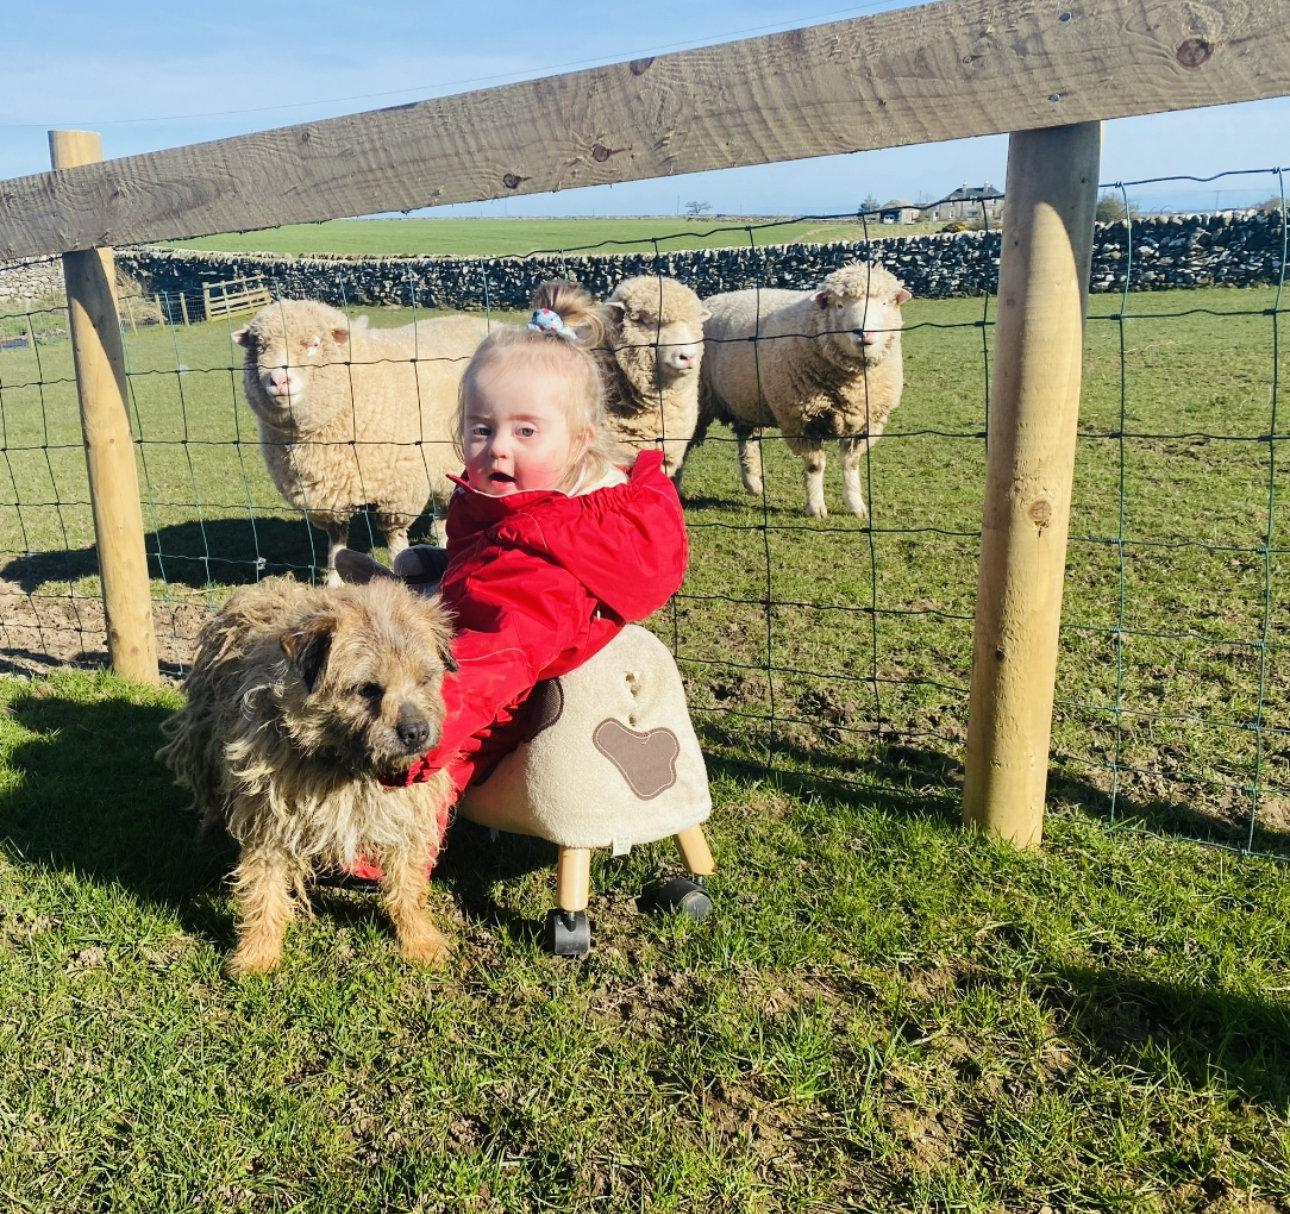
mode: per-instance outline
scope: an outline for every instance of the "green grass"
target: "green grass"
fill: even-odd
[[[767,502],[741,495],[729,432],[718,430],[686,470],[693,559],[683,595],[654,624],[678,652],[714,779],[717,918],[703,926],[638,917],[632,901],[667,849],[595,860],[592,955],[570,965],[543,956],[536,933],[551,896],[547,849],[458,829],[435,884],[434,909],[461,941],[447,969],[423,974],[399,963],[370,897],[325,891],[318,920],[293,931],[281,974],[236,986],[220,976],[232,915],[220,880],[230,857],[195,850],[178,796],[150,757],[176,691],[145,691],[82,672],[0,684],[0,1096],[0,1206],[46,1210],[897,1210],[1290,1210],[1290,883],[1284,863],[1161,838],[1182,833],[1243,846],[1257,801],[1256,849],[1290,854],[1285,458],[1271,465],[1272,385],[1289,382],[1284,341],[1276,367],[1270,289],[1132,295],[1121,331],[1118,298],[1094,297],[1090,322],[1044,851],[1021,856],[956,827],[983,474],[987,329],[980,301],[913,301],[906,309],[906,399],[865,470],[874,530],[841,513],[836,460],[826,476],[829,520],[802,518],[800,472],[778,439],[767,443]],[[154,575],[171,655],[233,584],[286,567],[306,576],[322,540],[279,501],[261,466],[225,323],[126,335]],[[6,648],[37,650],[93,616],[98,587],[68,343],[0,352],[0,503],[0,578],[49,612],[42,631],[0,619]]]
[[[749,245],[750,224],[757,244],[806,243],[862,239],[865,229],[858,220],[769,220],[764,217],[706,217],[696,221],[680,217],[629,218],[487,218],[340,220],[169,242],[173,247],[284,254],[499,256],[535,252],[597,248],[598,253],[654,252],[656,238],[660,251]],[[867,230],[872,239],[940,231],[941,222],[890,226],[869,222]]]
[[[828,1210],[1284,1211],[1290,1160],[1290,883],[1281,864],[1107,829],[1072,809],[1053,814],[1045,851],[1023,855],[960,832],[946,788],[895,786],[871,776],[836,794],[714,761],[715,918],[701,925],[637,915],[634,894],[671,859],[657,846],[593,863],[595,950],[574,963],[546,957],[536,938],[551,892],[548,848],[459,826],[434,884],[433,911],[458,942],[452,962],[434,973],[400,964],[371,895],[322,889],[317,920],[293,927],[280,973],[235,985],[220,974],[231,935],[231,908],[219,879],[230,857],[194,848],[179,796],[149,757],[177,692],[140,690],[105,676],[74,673],[0,688],[0,1087],[0,1203],[10,1210],[233,1211]]]

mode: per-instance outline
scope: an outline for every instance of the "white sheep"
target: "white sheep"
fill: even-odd
[[[838,439],[843,463],[843,498],[847,509],[862,519],[869,514],[860,487],[860,457],[880,436],[892,410],[899,404],[903,386],[900,306],[911,296],[898,279],[880,266],[860,262],[831,272],[816,291],[753,289],[720,294],[703,301],[711,314],[704,327],[705,346],[701,371],[701,415],[697,440],[713,419],[729,422],[737,435],[743,486],[750,495],[762,493],[761,433],[764,427],[777,426],[791,450],[803,458],[807,515],[826,517],[823,489],[825,440]]]
[[[616,434],[625,456],[643,448],[663,448],[665,472],[677,479],[698,420],[699,366],[703,349],[703,326],[708,314],[695,292],[672,278],[642,275],[622,281],[603,304],[606,326],[604,344],[595,350],[606,390],[606,409],[611,430]]]
[[[371,328],[362,317],[351,323],[341,311],[316,301],[279,301],[264,308],[232,338],[245,349],[244,391],[259,424],[261,450],[273,482],[286,499],[328,535],[328,583],[338,584],[333,558],[347,542],[350,517],[370,505],[393,558],[408,545],[408,529],[431,499],[444,504],[452,485],[445,477],[460,468],[452,443],[452,424],[461,374],[488,326],[485,318],[460,315],[426,320],[394,329]]]

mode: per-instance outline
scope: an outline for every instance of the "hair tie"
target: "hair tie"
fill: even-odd
[[[528,327],[531,330],[542,333],[551,333],[563,339],[573,341],[577,341],[577,333],[555,310],[543,307],[533,311]]]

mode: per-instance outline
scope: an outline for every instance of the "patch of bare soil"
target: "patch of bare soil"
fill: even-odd
[[[0,579],[0,674],[41,675],[64,666],[97,667],[108,665],[107,635],[104,609],[100,598],[77,595],[45,595],[26,592],[18,583]],[[154,602],[153,614],[162,673],[178,675],[193,657],[196,636],[212,609],[204,593],[188,602],[180,598]]]

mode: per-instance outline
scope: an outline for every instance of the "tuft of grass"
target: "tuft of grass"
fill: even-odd
[[[231,856],[197,849],[179,796],[150,757],[177,694],[74,671],[36,682],[0,681],[0,1049],[0,1194],[11,1209],[303,1211],[618,1209],[746,1211],[905,1210],[1284,1210],[1290,1155],[1290,888],[1282,864],[1105,828],[1070,809],[1053,814],[1045,850],[1023,854],[958,829],[953,796],[938,787],[898,789],[874,778],[831,792],[713,762],[716,917],[703,924],[639,916],[634,900],[643,883],[675,862],[661,844],[593,861],[593,953],[573,963],[543,954],[537,930],[551,899],[551,848],[457,824],[431,893],[433,911],[458,942],[450,964],[432,972],[402,965],[372,895],[320,888],[317,918],[294,925],[280,972],[238,984],[221,976],[233,915],[221,878]]]

